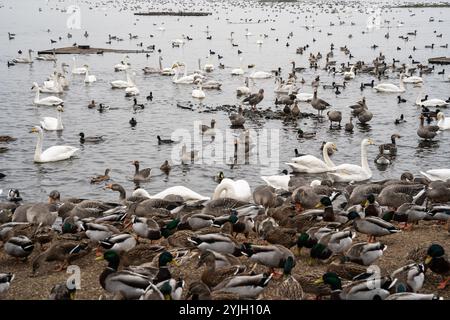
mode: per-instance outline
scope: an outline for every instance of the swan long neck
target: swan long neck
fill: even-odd
[[[328,154],[328,148],[332,145],[329,143],[325,144],[325,145],[323,149],[323,157],[325,162],[327,166],[331,167],[335,167],[335,165],[330,158]]]
[[[371,172],[370,168],[368,164],[367,153],[367,145],[363,142],[361,145],[361,165],[364,171],[371,173]]]
[[[401,90],[405,89],[403,79],[403,77],[404,76],[400,77],[400,83],[399,83],[400,85],[400,89],[403,89]]]
[[[62,114],[61,116],[62,112],[60,111],[58,111],[57,116],[57,126],[56,126],[58,130],[61,130],[63,126],[62,123]]]
[[[41,157],[42,151],[43,133],[44,132],[40,131],[38,133],[38,138],[35,150],[35,154],[34,159],[36,161],[40,159]]]
[[[40,99],[40,94],[39,90],[40,91],[38,86],[36,86],[36,89],[35,102],[38,102]]]
[[[233,198],[235,196],[235,192],[234,187],[231,182],[227,181],[223,181],[220,183],[221,184],[217,186],[213,195],[213,200],[218,199],[221,197],[222,193],[226,192],[225,193],[225,197],[229,198]]]

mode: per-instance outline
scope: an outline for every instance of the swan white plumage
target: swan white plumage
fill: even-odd
[[[405,90],[403,79],[403,75],[401,75],[400,78],[399,86],[389,83],[381,83],[375,86],[374,89],[374,90],[378,92],[395,93],[405,92],[406,88]]]
[[[264,79],[271,78],[272,76],[272,74],[268,72],[260,71],[256,71],[249,76],[249,77],[253,79]]]
[[[38,139],[35,151],[34,162],[42,163],[58,161],[64,160],[68,159],[73,156],[75,152],[80,149],[74,147],[68,146],[53,146],[48,148],[42,152],[43,135],[43,131],[40,127],[36,126],[31,129],[31,133],[38,133]]]
[[[297,100],[304,102],[310,102],[313,98],[313,93],[311,93],[301,92],[296,95]]]
[[[130,57],[128,55],[124,55],[124,57],[122,61],[114,66],[114,70],[117,72],[122,71],[124,71],[130,68],[130,65],[128,61],[126,60]]]
[[[295,94],[299,89],[296,85],[295,83],[283,83],[282,81],[278,80],[279,84],[275,87],[274,92],[280,94],[290,94],[294,93]]]
[[[289,191],[289,183],[291,176],[292,175],[287,174],[285,175],[281,175],[265,176],[261,176],[261,179],[267,183],[267,185],[268,185],[276,189],[280,189],[284,190]]]
[[[87,83],[92,83],[97,81],[97,79],[95,75],[90,75],[89,73],[89,69],[88,65],[84,65],[84,66],[86,69],[85,77],[84,82]]]
[[[61,94],[64,90],[61,81],[61,76],[59,73],[55,72],[54,73],[51,78],[53,80],[44,81],[44,86],[39,88],[40,92],[45,93]]]
[[[136,85],[128,87],[125,90],[125,96],[127,97],[138,96],[140,93],[140,91]]]
[[[192,97],[199,99],[204,99],[206,97],[205,93],[202,89],[202,83],[200,82],[197,88],[192,90]]]
[[[356,66],[352,66],[350,70],[351,71],[346,72],[345,71],[343,75],[345,80],[355,79],[353,78],[355,78],[354,67]]]
[[[51,96],[40,99],[40,89],[37,83],[35,81],[31,89],[36,91],[36,94],[33,102],[35,105],[52,106],[56,106],[61,105],[65,102],[63,100],[57,97],[53,96]]]
[[[28,52],[28,58],[24,57],[20,57],[13,59],[14,64],[15,63],[32,64],[33,62],[31,52],[33,52],[33,50],[29,49]]]
[[[230,198],[241,201],[247,202],[251,201],[252,197],[252,193],[249,185],[247,181],[243,180],[238,180],[234,181],[234,180],[228,178],[224,178],[221,182],[216,188],[212,198],[213,200],[226,197],[226,198]]]
[[[431,181],[440,181],[438,180],[445,181],[449,179],[450,179],[450,169],[431,169],[433,170],[428,170],[424,172],[420,171],[421,174]]]
[[[251,91],[249,87],[249,81],[248,77],[246,77],[244,83],[245,85],[237,88],[236,91],[237,96],[247,95],[250,94]]]
[[[243,59],[241,56],[240,60],[240,64],[239,68],[232,69],[231,74],[232,75],[243,75],[245,72],[242,67],[242,63]]]
[[[422,101],[422,91],[420,91],[418,96],[416,100],[416,105],[420,106],[431,107],[440,107],[448,105],[449,104],[445,101],[440,99],[432,98],[434,99],[429,99]]]
[[[450,118],[445,117],[445,116],[443,112],[439,112],[436,116],[437,120],[437,125],[439,126],[440,130],[450,130]]]
[[[405,77],[403,80],[404,83],[413,83],[411,84],[423,83],[423,79],[421,77],[417,76],[412,76],[408,77]]]
[[[335,151],[337,151],[337,148],[335,144],[331,142],[327,142],[324,146],[322,154],[325,161],[323,161],[311,155],[306,155],[294,158],[292,158],[290,163],[285,163],[290,166],[294,172],[309,173],[322,173],[330,171],[332,167],[336,167],[329,157],[328,153],[328,149]]]
[[[111,87],[114,89],[116,88],[121,89],[129,87],[131,87],[134,85],[133,81],[132,81],[129,73],[127,69],[126,71],[126,81],[122,80],[115,80],[110,82]]]
[[[175,65],[175,74],[172,80],[173,83],[180,84],[191,84],[195,81],[196,77],[197,74],[187,75],[187,69],[185,65],[184,68],[184,75],[180,77],[179,66]]]
[[[76,58],[75,57],[71,58],[73,59],[74,63],[72,70],[72,74],[76,74],[83,75],[85,74],[87,70],[86,67],[77,67],[76,60]]]
[[[56,118],[52,117],[43,117],[41,122],[40,120],[40,123],[42,128],[48,131],[50,131],[63,130],[62,117],[62,115],[61,115],[64,110],[62,106],[59,106],[56,108],[57,112],[57,116]]]
[[[362,140],[361,145],[361,166],[356,165],[352,164],[342,164],[338,166],[333,167],[327,174],[333,181],[338,182],[349,182],[353,181],[355,182],[367,180],[372,177],[372,173],[368,164],[367,155],[367,147],[374,144],[373,140],[369,138]]]
[[[141,188],[135,190],[132,194],[134,196],[139,196],[146,197],[152,199],[163,199],[169,195],[174,195],[181,196],[185,201],[196,200],[210,200],[210,197],[203,196],[186,187],[182,186],[174,186],[166,189],[157,194],[152,196],[145,190]]]
[[[211,62],[211,57],[209,53],[208,55],[208,63],[205,64],[203,68],[204,71],[208,72],[212,72],[214,70],[214,66]]]

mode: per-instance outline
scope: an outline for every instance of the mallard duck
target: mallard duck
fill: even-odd
[[[217,292],[211,291],[207,285],[200,281],[195,281],[190,283],[188,290],[187,299],[196,300],[239,300],[239,296],[237,293],[225,292]]]
[[[270,281],[272,277],[272,274],[262,273],[263,274],[244,276],[236,276],[230,277],[225,280],[214,288],[213,291],[232,293],[238,294],[240,299],[248,299],[257,298],[262,291],[263,291]]]
[[[438,244],[432,244],[427,251],[427,255],[424,262],[425,266],[435,273],[439,274],[443,277],[443,281],[439,284],[438,289],[445,289],[447,285],[448,281],[450,281],[450,261],[446,256],[444,248]]]
[[[52,287],[49,297],[49,300],[75,300],[76,291],[76,287],[74,286],[70,288],[69,288],[67,283],[65,281],[64,283],[56,284],[56,285]]]
[[[357,231],[368,235],[369,237],[368,242],[374,242],[377,237],[388,235],[395,233],[402,232],[390,223],[378,217],[371,217],[361,218],[359,214],[353,211],[348,214],[349,221],[354,219],[353,226],[355,229]]]
[[[34,258],[32,264],[32,273],[35,274],[39,267],[45,262],[57,261],[62,263],[54,271],[60,271],[67,267],[73,261],[84,256],[89,253],[91,249],[88,244],[84,242],[66,241],[58,241],[53,244],[46,250],[42,253]]]
[[[383,215],[383,219],[387,221],[393,220],[399,222],[404,222],[405,224],[404,229],[407,229],[407,225],[408,223],[416,223],[421,220],[425,219],[428,215],[427,210],[425,207],[417,205],[413,203],[404,203],[395,211],[389,211]],[[413,225],[411,224],[411,229]]]
[[[191,215],[187,216],[185,216],[182,218],[178,227],[179,230],[186,229],[194,230],[198,230],[209,227],[213,224],[216,218],[215,216],[201,213]]]
[[[231,276],[235,276],[245,270],[245,266],[239,265],[227,266],[216,268],[216,257],[212,251],[206,251],[201,254],[196,268],[200,268],[204,264],[206,267],[201,276],[201,280],[207,285],[211,288],[215,287],[220,283],[227,278]]]
[[[154,258],[165,250],[165,247],[159,245],[155,245],[144,243],[138,243],[135,247],[128,251],[120,253],[121,259],[124,266],[135,265],[140,265],[149,261],[152,261]]]
[[[375,217],[379,217],[382,215],[382,211],[381,207],[377,201],[376,202],[376,198],[374,194],[369,194],[366,199],[366,200],[363,205],[365,217],[369,217],[370,216]]]
[[[350,261],[362,265],[367,266],[371,265],[381,257],[383,253],[387,248],[387,246],[379,242],[373,243],[361,242],[363,243],[358,243],[353,245],[345,254],[343,258],[344,261]]]
[[[84,133],[82,132],[80,133],[79,134],[80,138],[80,142],[81,144],[88,143],[92,143],[94,144],[99,143],[104,141],[103,136],[90,136],[86,137]]]
[[[231,237],[225,234],[221,233],[217,233],[213,234],[207,234],[194,236],[188,238],[189,241],[196,245],[196,247],[202,251],[211,250],[221,253],[225,254],[227,253],[232,254],[236,256],[241,256],[242,254],[240,247]]]
[[[293,268],[295,267],[296,263],[294,255],[290,250],[283,246],[279,245],[267,245],[269,246],[254,245],[250,243],[244,243],[242,247],[242,253],[250,258],[249,260],[263,265],[270,268],[271,271],[276,268],[283,268],[283,274],[290,275]]]
[[[350,248],[352,244],[353,238],[357,235],[350,230],[344,230],[342,231],[337,231],[331,232],[321,237],[318,243],[323,245],[332,251],[332,253],[336,254],[344,252]]]
[[[345,223],[348,221],[347,217],[341,214],[341,212],[335,212],[335,211],[332,204],[332,200],[328,197],[321,197],[320,201],[315,205],[316,210],[317,209],[322,209],[323,207],[323,214],[321,213],[317,215],[323,215],[323,221],[330,222],[334,222]]]
[[[123,234],[119,234],[111,236],[104,240],[99,242],[99,243],[104,249],[117,252],[128,251],[135,247],[137,243],[137,241],[135,237],[128,233],[121,233]]]
[[[32,253],[35,246],[34,245],[33,241],[30,240],[27,236],[23,235],[19,235],[17,236],[11,237],[4,245],[4,249],[7,254],[16,258],[21,258],[24,260]]]
[[[174,280],[176,279],[169,279],[156,285],[152,284],[147,288],[145,292],[140,298],[140,300],[180,300],[182,295],[183,288],[185,283],[182,279]]]
[[[420,291],[423,285],[425,278],[425,266],[422,264],[412,263],[414,264],[409,264],[396,270],[392,272],[390,277],[393,279],[398,279],[395,285],[396,289],[396,292],[416,292]]]
[[[13,273],[0,273],[0,294],[2,294],[8,291],[10,287],[12,281],[14,280],[15,276]]]
[[[341,280],[337,274],[329,272],[327,272],[320,278],[316,280],[315,284],[320,284],[324,283],[329,285],[331,289],[331,299],[336,300],[383,300],[387,298],[390,294],[388,290],[384,289],[383,286],[374,286],[372,281],[362,280],[353,282],[347,285],[343,289]]]
[[[152,240],[157,240],[161,238],[161,230],[158,224],[154,219],[150,218],[140,217],[133,215],[131,218],[130,224],[132,224],[133,231],[140,237]]]
[[[137,299],[145,293],[145,289],[151,284],[151,279],[143,275],[126,271],[118,271],[118,267],[120,262],[120,258],[116,251],[107,250],[103,255],[96,257],[96,260],[104,260],[108,261],[108,267],[104,269],[99,278],[102,288],[111,293],[119,293],[124,296],[125,299]]]
[[[277,284],[274,294],[277,298],[287,300],[303,300],[304,298],[304,292],[302,286],[293,276],[289,275],[286,279],[279,284]],[[269,295],[273,296],[273,292]]]
[[[134,182],[144,182],[149,180],[151,175],[151,168],[147,168],[140,170],[139,171],[140,162],[136,160],[131,163],[135,166],[135,171],[133,179]]]
[[[434,294],[427,294],[408,292],[403,292],[399,293],[393,294],[386,298],[385,300],[416,300],[414,301],[421,300],[444,300],[443,298],[438,296]]]
[[[278,226],[276,227],[270,223],[270,227],[265,229],[260,235],[263,239],[270,243],[270,244],[281,245],[287,248],[290,248],[296,244],[298,239],[297,230],[294,228],[280,227]]]
[[[168,161],[169,160],[165,160],[163,164],[160,166],[160,170],[166,174],[168,175],[171,169],[171,167]]]
[[[345,262],[344,260],[346,259],[340,259],[333,261],[327,265],[326,272],[331,272],[336,274],[340,277],[347,280],[351,280],[355,278],[357,276],[363,273],[367,272],[367,268],[364,266],[355,263],[349,262]]]
[[[220,217],[214,220],[214,225],[221,225],[223,229],[227,228],[227,224],[231,225],[231,234],[235,237],[240,233],[244,234],[245,237],[248,238],[249,233],[254,229],[254,223],[252,217],[244,216],[238,217],[238,212],[232,208],[231,213],[228,217]]]
[[[105,171],[104,175],[101,175],[91,178],[91,184],[96,184],[101,182],[106,181],[110,179],[109,172],[110,174],[110,170],[108,167]]]

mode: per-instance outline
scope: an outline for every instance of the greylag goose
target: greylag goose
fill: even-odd
[[[402,137],[398,134],[394,134],[392,135],[391,136],[391,143],[388,143],[380,145],[380,149],[382,146],[385,153],[386,152],[390,154],[391,156],[395,156],[397,154],[397,150],[396,139]]]
[[[231,123],[233,127],[242,127],[244,124],[245,123],[245,119],[243,115],[243,110],[241,106],[239,106],[238,111],[238,113],[232,113],[229,117]]]
[[[347,132],[351,132],[349,133],[353,132],[354,126],[352,122],[353,118],[354,117],[350,116],[349,121],[349,122],[345,124],[345,131]]]
[[[310,103],[313,108],[318,111],[318,116],[320,116],[323,111],[324,110],[331,105],[327,102],[321,99],[317,98],[317,90],[315,90],[314,93],[313,98]]]
[[[328,110],[327,115],[330,121],[330,130],[332,127],[333,122],[338,122],[339,129],[341,127],[342,115],[343,114],[339,111],[329,111]]]
[[[424,120],[425,118],[422,114],[420,117],[420,124],[418,129],[417,130],[417,135],[421,138],[425,139],[426,140],[430,140],[434,138],[437,134],[437,131],[439,131],[439,127],[434,125],[432,125],[424,126]]]
[[[244,103],[248,103],[252,108],[254,110],[256,109],[256,105],[260,103],[264,98],[264,89],[260,89],[258,93],[254,94],[252,94],[244,99],[243,102]]]
[[[135,171],[133,179],[133,181],[138,182],[148,181],[150,179],[151,173],[152,168],[147,168],[140,170],[139,169],[139,165],[140,165],[139,161],[136,160],[131,163],[135,166]]]

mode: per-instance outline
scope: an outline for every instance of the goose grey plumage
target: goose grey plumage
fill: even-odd
[[[425,139],[426,140],[430,140],[434,138],[437,134],[437,131],[439,131],[439,127],[434,125],[431,125],[425,126],[424,123],[425,116],[424,118],[423,113],[420,117],[420,122],[419,127],[417,130],[417,135],[421,138]]]
[[[140,170],[139,171],[140,162],[136,160],[132,163],[135,167],[135,171],[133,179],[136,182],[140,182],[147,181],[150,179],[151,173],[152,168],[147,168]]]
[[[314,93],[313,98],[310,103],[313,108],[318,111],[318,116],[320,116],[323,111],[324,110],[331,105],[327,102],[317,97],[317,90],[315,90]]]
[[[239,127],[243,126],[245,122],[245,119],[243,115],[243,108],[240,106],[239,105],[238,112],[239,113],[232,113],[229,117],[230,123],[231,121],[232,126]]]
[[[382,144],[380,147],[383,146],[383,150],[388,153],[392,156],[396,156],[397,154],[397,150],[396,139],[400,138],[402,137],[398,134],[395,134],[391,135],[391,143]]]
[[[339,129],[341,127],[342,115],[343,114],[339,111],[335,111],[335,110],[333,111],[329,111],[328,110],[327,115],[330,121],[330,130],[332,127],[333,122],[338,122]]]
[[[264,98],[264,89],[260,89],[258,93],[252,94],[244,99],[243,102],[244,103],[248,103],[252,108],[254,110],[256,109],[256,105],[260,103]]]

